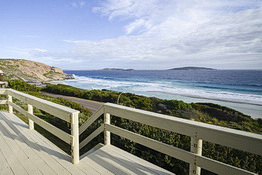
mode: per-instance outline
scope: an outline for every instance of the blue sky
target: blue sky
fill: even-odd
[[[98,69],[108,67],[116,67],[140,69],[164,69],[183,66],[203,66],[226,69],[262,69],[262,0],[256,0],[171,0],[54,0],[0,0],[0,58],[16,58],[27,59],[41,62],[66,69]]]

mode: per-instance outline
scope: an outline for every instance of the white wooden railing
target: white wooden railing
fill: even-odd
[[[67,143],[71,144],[72,162],[75,164],[79,162],[79,150],[89,143],[93,139],[102,132],[104,132],[104,139],[105,144],[110,144],[110,132],[127,139],[175,158],[190,163],[190,175],[200,174],[202,168],[218,174],[237,174],[242,175],[256,174],[212,159],[202,156],[202,140],[245,151],[262,156],[262,136],[260,135],[217,126],[170,116],[155,113],[114,104],[108,103],[105,104],[98,110],[78,129],[78,117],[79,111],[60,105],[20,92],[10,89],[0,89],[0,94],[5,94],[8,96],[8,100],[0,100],[0,104],[8,104],[9,113],[13,113],[13,109],[14,109],[29,118],[29,128],[34,130],[34,122],[58,137]],[[187,151],[155,140],[138,134],[110,124],[110,115],[116,116],[151,126],[191,137],[191,151]],[[67,122],[71,123],[71,135],[42,120],[33,114],[33,106],[49,113]],[[83,134],[101,115],[104,115],[104,123],[79,143],[79,135]],[[27,111],[14,103],[13,102],[13,98],[17,99],[29,105]]]
[[[218,174],[224,174],[232,175],[235,174],[242,175],[256,174],[233,166],[202,156],[202,140],[245,151],[259,155],[262,155],[262,136],[260,135],[217,126],[194,121],[179,118],[136,109],[132,108],[109,103],[106,103],[81,126],[79,130],[79,135],[83,134],[86,129],[103,114],[104,116],[104,123],[91,134],[86,137],[80,144],[80,150],[94,138],[102,132],[104,132],[105,144],[110,144],[110,132],[132,141],[180,160],[190,163],[190,175],[200,174],[202,168]],[[191,137],[191,152],[166,144],[144,136],[138,134],[110,124],[110,115],[112,115],[137,122],[180,134],[186,135]]]
[[[79,136],[78,117],[79,111],[70,108],[54,103],[29,95],[12,89],[0,89],[0,94],[8,95],[8,100],[0,100],[0,104],[8,104],[8,109],[9,113],[13,113],[13,109],[19,112],[25,116],[29,119],[29,129],[34,130],[34,122],[40,126],[59,138],[67,143],[71,145],[71,149],[72,163],[76,165],[79,161]],[[33,111],[33,107],[35,107],[42,110],[71,124],[71,134],[69,134],[56,127],[34,115]],[[27,111],[22,108],[14,103],[13,102],[13,98],[17,99],[24,103],[26,103],[28,107]]]

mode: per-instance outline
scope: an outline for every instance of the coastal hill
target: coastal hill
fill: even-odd
[[[202,67],[180,67],[178,68],[173,68],[168,70],[215,70],[217,69]]]
[[[70,79],[73,78],[72,76],[65,73],[64,73],[62,69],[55,67],[50,66],[45,64],[33,61],[26,60],[20,59],[0,59],[0,70],[2,70],[7,78],[12,79],[18,79],[23,80],[29,82],[44,82],[58,80]]]

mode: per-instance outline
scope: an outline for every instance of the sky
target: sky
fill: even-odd
[[[70,70],[89,70],[107,68],[159,69],[166,69],[187,66],[202,66],[223,69],[262,69],[262,0],[142,0],[16,0],[0,0],[0,58],[7,58],[26,59],[40,62]]]

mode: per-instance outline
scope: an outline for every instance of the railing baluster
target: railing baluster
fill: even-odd
[[[10,105],[8,105],[9,113],[13,114],[13,107]],[[8,95],[8,101],[11,102],[12,102],[12,96],[10,95]]]
[[[5,89],[4,94],[6,94],[8,98],[7,100],[8,108],[9,113],[13,113],[13,109],[19,112],[25,116],[29,118],[29,129],[34,131],[34,123],[36,123],[62,140],[71,145],[71,149],[72,161],[73,164],[77,164],[79,161],[79,121],[78,117],[79,111],[57,104],[23,93],[12,89]],[[45,121],[40,119],[33,114],[33,108],[32,103],[36,107],[53,115],[67,122],[70,122],[71,126],[71,134],[65,133],[67,132],[62,131],[51,124]],[[17,105],[13,103],[13,97],[25,103],[27,103],[28,107],[27,111]]]
[[[110,145],[111,143],[110,132],[106,130],[106,127],[104,130],[104,144],[106,145]],[[110,126],[110,114],[108,113],[104,113],[104,122],[105,124],[109,124]]]
[[[192,152],[200,156],[202,155],[202,140],[195,137],[191,137],[191,152]],[[194,164],[190,164],[189,175],[200,175],[201,173],[201,168],[196,165],[197,161],[196,163],[196,157],[195,155]]]
[[[71,134],[73,137],[71,144],[71,148],[72,162],[74,164],[78,164],[79,162],[79,126],[78,113],[80,112],[75,112],[77,113],[73,113],[71,117]]]
[[[30,130],[34,130],[34,123],[29,117],[29,128]],[[28,105],[28,113],[33,114],[33,106],[29,104]]]

